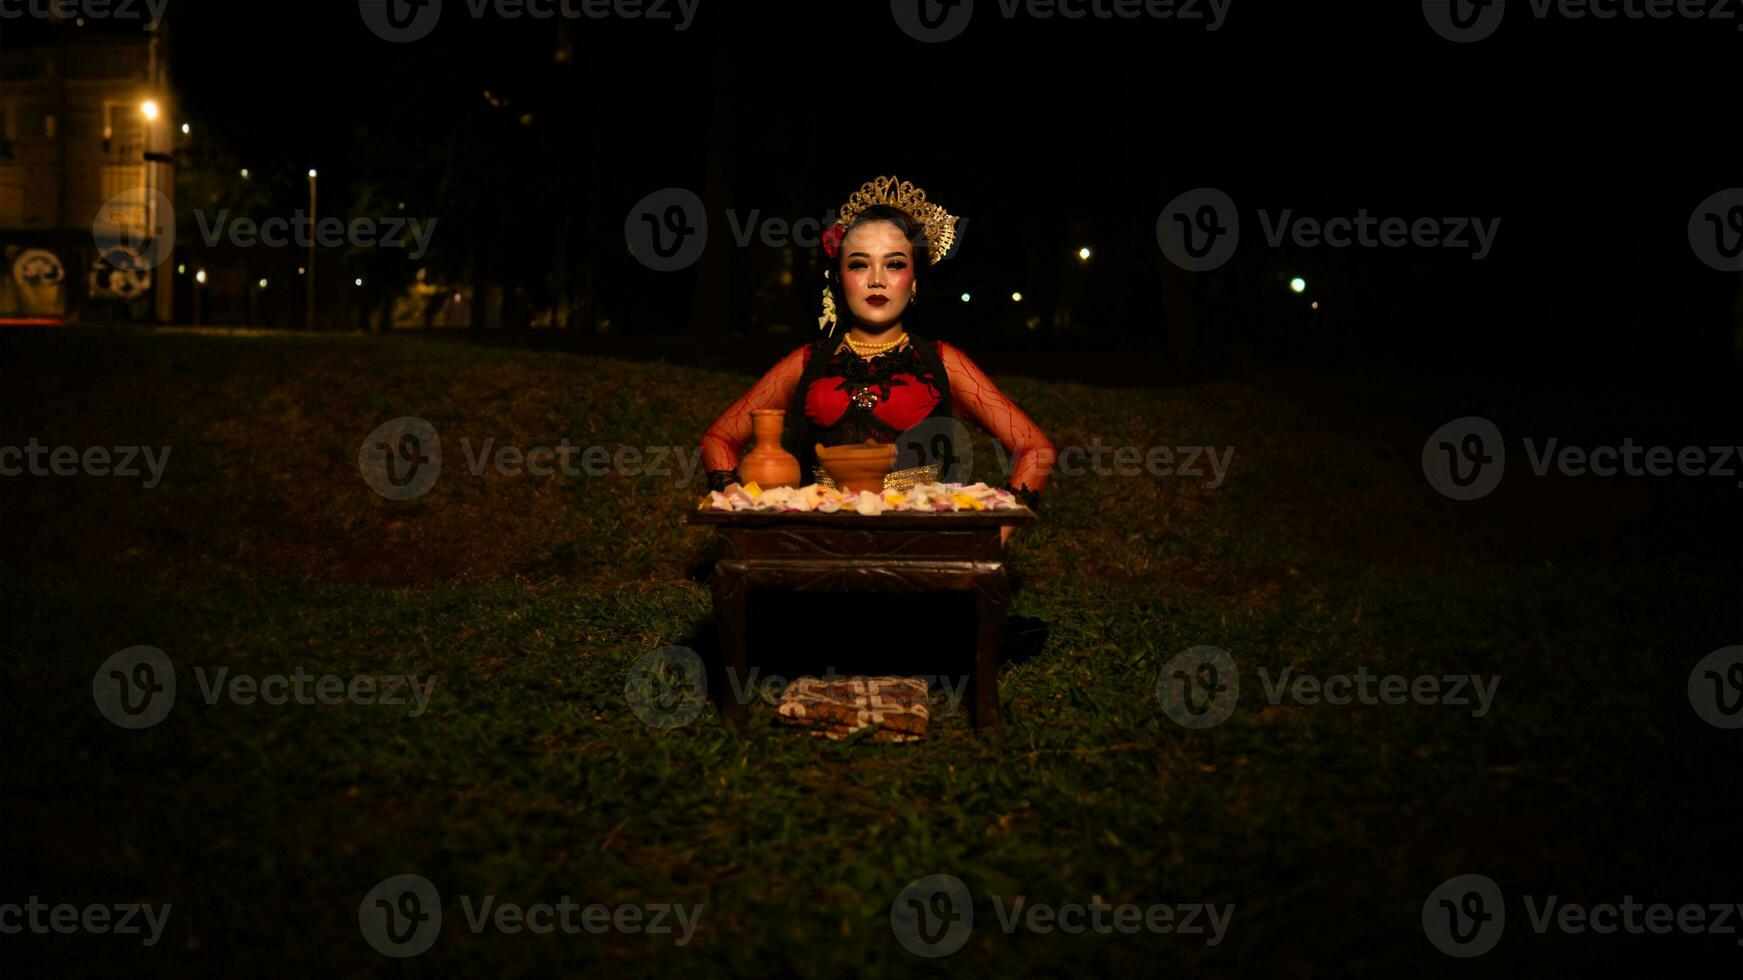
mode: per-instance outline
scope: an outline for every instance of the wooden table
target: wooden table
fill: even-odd
[[[976,620],[974,662],[968,689],[971,720],[976,729],[999,729],[996,677],[1009,592],[999,527],[1033,524],[1038,518],[1028,507],[993,511],[887,512],[881,514],[699,510],[689,513],[688,524],[715,526],[721,548],[713,576],[713,602],[724,668],[747,678],[746,597],[750,589],[780,589],[807,592],[908,592],[961,590],[973,592]],[[748,716],[748,703],[721,691],[722,712],[730,722],[742,724]]]

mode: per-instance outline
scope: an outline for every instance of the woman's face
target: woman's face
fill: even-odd
[[[868,331],[880,331],[899,322],[912,297],[915,285],[914,257],[910,244],[896,223],[881,220],[862,223],[853,227],[844,237],[841,247],[841,277],[850,314]]]

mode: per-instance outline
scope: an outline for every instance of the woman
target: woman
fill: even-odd
[[[752,409],[786,409],[787,444],[813,482],[827,479],[815,461],[814,445],[858,444],[866,440],[907,445],[902,433],[922,433],[921,445],[933,445],[932,435],[949,433],[953,415],[972,420],[1001,442],[1013,463],[1007,487],[1034,510],[1056,457],[1053,443],[961,350],[941,341],[929,341],[910,332],[921,269],[942,259],[954,240],[956,217],[926,200],[924,192],[891,176],[864,184],[840,210],[839,220],[822,237],[828,259],[819,339],[790,352],[714,422],[700,442],[711,490],[736,482],[740,449],[752,436]],[[940,479],[941,462],[892,474],[897,484]],[[1001,541],[1014,529],[1006,525]]]

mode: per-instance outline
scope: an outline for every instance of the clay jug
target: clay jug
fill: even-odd
[[[784,409],[759,409],[751,411],[755,446],[740,462],[738,469],[741,480],[746,483],[755,482],[762,488],[799,486],[800,468],[796,457],[782,448]]]

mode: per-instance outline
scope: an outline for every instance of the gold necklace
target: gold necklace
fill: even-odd
[[[843,340],[854,353],[862,357],[870,357],[885,353],[898,347],[909,338],[904,330],[898,337],[891,341],[880,343],[869,343],[857,341],[849,335],[843,335]]]

